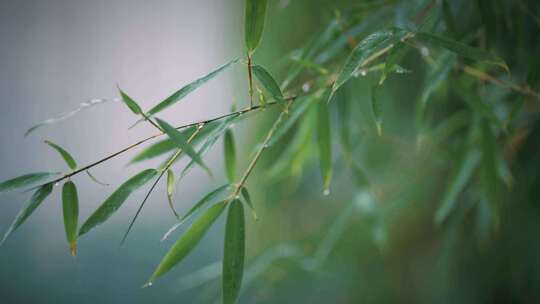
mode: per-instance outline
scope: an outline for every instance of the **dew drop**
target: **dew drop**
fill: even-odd
[[[235,199],[240,199],[240,197],[241,196],[237,195],[236,194]]]
[[[326,189],[323,191],[323,195],[328,196],[330,194],[330,190],[328,189]]]
[[[53,185],[56,187],[59,186],[59,182],[57,182]]]
[[[422,56],[425,57],[429,56],[429,49],[426,47],[422,47],[420,50]]]
[[[204,127],[204,123],[199,123],[197,128],[200,130],[201,129]]]
[[[363,69],[360,71],[360,73],[362,76],[366,76],[367,74],[367,70]]]
[[[311,88],[310,84],[306,82],[306,84],[305,82],[302,86],[302,91],[306,93],[309,92],[309,91]]]

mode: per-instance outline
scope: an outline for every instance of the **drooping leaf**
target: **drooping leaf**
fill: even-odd
[[[167,135],[176,143],[178,148],[182,149],[183,153],[187,155],[204,169],[206,170],[209,175],[212,175],[209,168],[205,165],[200,155],[193,148],[188,142],[185,136],[180,132],[170,125],[164,121],[159,119],[156,119],[157,122]]]
[[[8,229],[3,238],[0,242],[0,247],[4,243],[7,238],[23,223],[45,199],[52,192],[53,186],[51,183],[39,187],[38,191],[37,189],[32,196],[26,204],[21,210],[16,217],[14,221]]]
[[[221,186],[210,192],[206,195],[191,208],[182,218],[165,233],[161,240],[162,241],[166,240],[174,231],[184,223],[197,211],[202,208],[208,203],[212,201],[219,196],[225,192],[230,187],[229,183]]]
[[[226,173],[228,178],[231,183],[235,182],[236,176],[236,158],[235,143],[232,131],[229,129],[225,132],[224,139],[224,149]]]
[[[70,252],[72,256],[75,256],[77,251],[77,239],[78,217],[79,211],[78,204],[79,206],[77,190],[75,184],[71,181],[69,181],[64,184],[62,194],[64,224],[67,240],[69,244]]]
[[[507,71],[509,71],[508,67],[504,60],[484,50],[478,48],[474,48],[467,45],[458,41],[441,36],[429,33],[423,32],[419,32],[414,35],[417,39],[425,43],[445,48],[455,53],[460,56],[477,61],[489,63],[497,66],[501,67]]]
[[[136,102],[129,96],[119,88],[118,87],[119,92],[120,92],[123,103],[135,114],[138,115],[143,114],[143,110],[142,109],[138,104],[137,102]]]
[[[283,124],[281,124],[271,137],[267,144],[268,146],[272,146],[284,136],[291,128],[296,122],[306,111],[313,103],[317,99],[311,96],[306,98],[298,99],[293,103],[291,112],[286,118]]]
[[[255,76],[264,87],[272,96],[276,101],[283,101],[284,99],[283,95],[279,86],[275,80],[268,71],[259,65],[252,66],[253,72]]]
[[[377,133],[380,137],[382,134],[382,112],[379,95],[380,87],[379,85],[374,85],[372,86],[371,95],[371,103],[372,111],[373,113],[376,126]]]
[[[391,48],[403,38],[404,38],[407,32],[399,29],[390,29],[376,32],[368,36],[357,45],[348,58],[345,64],[341,70],[332,88],[332,92],[328,100],[330,100],[338,89],[351,78],[357,69],[362,67],[372,58],[384,49]]]
[[[241,189],[241,193],[243,198],[245,202],[249,207],[252,212],[253,218],[258,221],[258,217],[255,210],[254,206],[253,206],[250,194],[246,187],[242,187]]]
[[[317,123],[317,139],[319,151],[319,156],[321,172],[323,178],[323,182],[324,192],[328,193],[330,184],[332,177],[332,154],[330,120],[330,116],[327,105],[323,102],[319,102],[318,116]]]
[[[158,171],[154,169],[147,169],[134,176],[125,182],[113,193],[107,198],[104,202],[84,223],[79,230],[79,236],[83,235],[95,227],[104,222],[118,210],[131,194],[133,192],[145,184],[157,175]]]
[[[161,261],[145,286],[150,286],[159,277],[166,273],[177,264],[183,260],[199,242],[203,236],[223,211],[227,203],[226,201],[215,204],[211,207],[197,219],[175,244],[174,244]]]
[[[261,39],[264,27],[266,10],[267,6],[267,0],[245,0],[245,43],[249,54],[253,53],[259,44]]]
[[[149,110],[146,115],[150,117],[156,114],[173,105],[182,99],[190,93],[198,88],[204,84],[208,81],[217,76],[218,74],[232,65],[238,62],[238,59],[234,59],[219,67],[213,71],[206,75],[198,79],[183,87],[161,102]]]
[[[77,164],[73,157],[66,150],[52,142],[47,140],[43,141],[51,147],[57,151],[61,156],[69,167],[69,168],[73,170],[77,168]]]
[[[169,204],[169,206],[176,218],[180,218],[174,207],[173,200],[173,196],[175,183],[175,179],[173,171],[171,169],[167,170],[167,196]]]
[[[222,269],[223,277],[222,285],[223,291],[223,304],[234,304],[238,297],[241,288],[243,275],[245,250],[245,221],[243,205],[239,200],[233,200],[230,204],[227,217],[225,236],[224,247],[223,270]]]
[[[59,175],[61,173],[45,172],[38,172],[36,173],[32,173],[20,176],[0,183],[0,193],[7,192],[27,187],[29,187],[48,180],[54,177]]]
[[[88,170],[85,171],[91,180],[100,185],[104,186],[108,186],[110,185],[99,180]]]

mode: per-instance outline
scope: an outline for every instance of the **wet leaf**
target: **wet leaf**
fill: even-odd
[[[267,0],[245,0],[245,43],[249,54],[253,53],[259,44],[261,39],[264,27],[266,10],[267,6]]]
[[[0,193],[12,191],[23,188],[29,187],[37,184],[41,182],[44,182],[54,177],[59,175],[61,173],[43,172],[38,172],[36,173],[32,173],[20,176],[0,183]]]
[[[236,158],[235,143],[232,131],[228,128],[224,136],[224,148],[226,173],[228,178],[230,182],[234,182],[236,178]]]
[[[134,176],[121,185],[118,189],[107,198],[104,202],[85,222],[81,227],[79,231],[79,236],[83,235],[95,227],[104,222],[115,213],[133,192],[148,182],[157,175],[158,171],[154,169],[147,169]]]
[[[75,256],[77,251],[77,235],[79,207],[77,190],[75,184],[71,181],[69,181],[64,184],[62,194],[64,224],[67,240],[69,244],[70,252],[72,256]]]
[[[330,184],[332,177],[332,156],[331,137],[330,120],[330,116],[327,105],[321,101],[319,104],[317,124],[317,139],[319,151],[319,156],[321,172],[323,178],[323,182],[324,192],[328,193]]]
[[[236,301],[240,292],[242,282],[244,266],[245,248],[245,221],[243,205],[239,200],[233,200],[230,204],[227,217],[225,236],[224,247],[223,270],[222,269],[223,277],[222,281],[223,293],[223,304],[234,304]]]
[[[45,143],[57,151],[61,156],[67,164],[69,168],[73,170],[77,168],[77,164],[73,157],[64,149],[61,147],[50,141],[46,140]]]

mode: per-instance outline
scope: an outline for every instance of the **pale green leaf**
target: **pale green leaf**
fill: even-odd
[[[77,164],[73,157],[64,149],[51,141],[45,140],[44,142],[51,147],[57,151],[65,161],[69,168],[73,170],[77,168]]]
[[[47,172],[39,172],[35,173],[32,173],[20,176],[0,183],[0,193],[7,192],[15,190],[22,188],[29,187],[48,180],[54,177],[59,175],[59,173]]]
[[[71,181],[69,181],[64,184],[62,192],[63,213],[66,236],[69,246],[71,255],[75,257],[77,250],[77,232],[78,224],[79,204],[77,190],[75,184]]]
[[[247,50],[249,54],[253,53],[259,44],[261,39],[264,27],[266,10],[267,6],[267,0],[245,0],[245,41]]]
[[[327,105],[323,102],[319,102],[318,116],[317,123],[317,139],[319,151],[319,156],[321,172],[323,178],[323,182],[324,192],[328,193],[330,184],[332,177],[332,156],[330,116]]]
[[[173,200],[173,196],[175,184],[175,179],[173,171],[169,168],[167,171],[167,196],[169,204],[169,206],[176,218],[180,218],[174,207]]]
[[[234,182],[236,178],[236,154],[234,137],[232,131],[228,128],[224,135],[224,153],[226,172],[228,178],[230,182]]]
[[[243,275],[245,251],[245,221],[243,205],[239,200],[233,200],[230,204],[227,217],[225,236],[224,247],[223,269],[222,271],[223,277],[222,281],[223,295],[223,304],[235,304],[241,289]]]

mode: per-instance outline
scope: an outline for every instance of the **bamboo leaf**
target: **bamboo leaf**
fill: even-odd
[[[104,202],[84,223],[79,230],[79,236],[83,235],[95,227],[104,222],[115,213],[133,192],[145,184],[157,175],[158,171],[154,169],[147,169],[134,176],[125,182],[113,193],[107,198]]]
[[[100,185],[105,186],[109,186],[109,184],[99,181],[89,170],[87,170],[85,171],[91,180]]]
[[[48,180],[54,177],[59,175],[61,173],[43,172],[39,172],[35,173],[32,173],[20,176],[0,183],[0,193],[7,192],[15,190],[22,188],[29,187]]]
[[[161,261],[145,286],[151,286],[156,279],[166,273],[177,264],[183,260],[200,241],[210,227],[224,210],[227,202],[223,201],[214,205],[199,217],[182,236],[170,249]]]
[[[442,3],[442,7],[443,17],[448,31],[451,35],[451,36],[455,38],[458,36],[458,32],[455,19],[453,14],[448,0],[443,0]]]
[[[474,92],[474,91],[463,84],[463,81],[457,81],[452,83],[454,91],[459,97],[460,99],[464,101],[466,105],[470,107],[473,111],[480,114],[485,118],[503,128],[503,124],[501,121],[496,115],[493,109],[483,101],[481,97]]]
[[[141,107],[129,96],[118,87],[118,89],[121,95],[123,103],[135,114],[138,115],[143,114],[143,111]]]
[[[187,141],[186,137],[180,132],[170,125],[164,121],[159,119],[156,119],[157,122],[167,135],[176,143],[178,148],[182,149],[183,153],[187,155],[204,169],[205,169],[210,176],[212,175],[209,168],[205,165],[200,155],[193,148]]]
[[[64,224],[67,240],[69,244],[70,252],[72,256],[75,256],[77,251],[77,239],[78,217],[79,211],[78,204],[79,206],[77,190],[75,184],[71,181],[69,181],[64,184],[62,194],[63,210]]]
[[[481,183],[483,195],[491,211],[491,216],[490,220],[493,228],[497,228],[499,224],[499,216],[498,212],[500,204],[500,184],[498,179],[499,175],[498,176],[496,149],[496,139],[491,127],[487,121],[484,121],[481,125],[481,149],[482,153],[481,174]]]
[[[235,143],[232,131],[228,128],[224,136],[224,144],[225,164],[227,176],[230,182],[234,182],[236,178],[236,158]]]
[[[73,170],[77,168],[77,164],[73,157],[66,150],[52,142],[47,140],[43,141],[51,147],[57,151],[65,161],[69,168]]]
[[[377,133],[380,137],[382,134],[382,112],[379,95],[379,90],[380,90],[378,85],[374,85],[372,86],[371,95],[371,104],[377,131]]]
[[[477,61],[489,63],[504,68],[508,73],[509,69],[506,63],[500,58],[484,50],[478,48],[474,48],[455,40],[429,33],[423,32],[419,32],[415,34],[416,38],[425,43],[445,48],[463,57]]]
[[[370,35],[359,43],[352,52],[340,72],[332,88],[332,91],[328,100],[329,102],[337,90],[352,77],[356,70],[362,67],[372,58],[382,51],[393,46],[406,36],[406,31],[399,29],[390,29],[376,32]]]
[[[279,86],[275,80],[268,71],[259,65],[253,65],[252,68],[254,74],[259,81],[273,98],[277,101],[284,101],[283,95]]]
[[[331,137],[330,120],[330,116],[327,105],[320,101],[318,110],[317,133],[317,139],[319,151],[319,155],[320,165],[323,181],[324,193],[327,194],[329,193],[329,188],[332,177],[332,160]]]
[[[266,10],[267,6],[267,0],[245,0],[245,41],[247,50],[249,54],[253,53],[259,44],[261,39],[264,27]]]
[[[173,171],[170,168],[167,172],[167,196],[170,208],[177,219],[179,216],[174,207],[173,200],[173,196],[175,183],[175,179]]]
[[[162,238],[161,241],[165,240],[179,227],[184,223],[197,211],[202,208],[208,203],[212,201],[220,195],[224,193],[230,186],[229,183],[221,186],[210,192],[206,195],[191,208],[179,221],[168,230]]]
[[[239,200],[233,200],[229,208],[226,225],[224,247],[223,270],[222,269],[223,277],[222,285],[223,289],[223,304],[234,304],[238,297],[241,288],[243,275],[245,251],[245,221],[243,205]]]
[[[0,247],[4,243],[7,238],[24,222],[34,211],[50,194],[54,186],[50,183],[40,187],[38,190],[36,190],[32,196],[26,204],[21,210],[16,217],[14,221],[8,229],[3,238],[0,242]]]
[[[252,203],[251,197],[246,187],[242,187],[241,189],[241,193],[243,198],[245,202],[248,206],[252,212],[253,217],[257,222],[258,218],[255,209]]]

